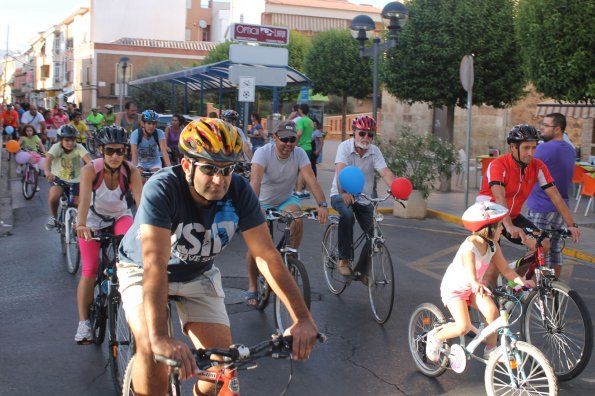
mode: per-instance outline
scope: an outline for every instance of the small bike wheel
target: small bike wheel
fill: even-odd
[[[333,294],[341,294],[346,287],[347,279],[338,272],[338,223],[330,223],[326,229],[323,237],[322,246],[322,264],[326,282],[329,289]]]
[[[97,345],[101,345],[105,339],[107,320],[107,295],[102,290],[102,283],[105,281],[103,277],[99,277],[95,283],[93,300],[90,309],[90,314],[89,318],[94,338],[94,343]]]
[[[38,175],[36,170],[32,165],[27,165],[24,174],[22,182],[22,192],[25,199],[28,200],[32,199],[35,195],[38,183]]]
[[[409,320],[408,329],[408,339],[409,349],[416,365],[421,372],[427,376],[432,377],[437,377],[445,373],[448,362],[447,356],[443,356],[438,364],[429,360],[426,355],[426,350],[427,334],[436,327],[446,322],[445,318],[440,309],[433,304],[429,303],[425,303],[416,307]]]
[[[136,396],[133,390],[132,381],[132,369],[134,362],[136,356],[132,355],[126,367],[123,379],[122,386],[122,396]]]
[[[112,378],[118,394],[121,394],[125,371],[128,363],[134,353],[134,343],[132,335],[126,319],[124,311],[121,302],[121,298],[116,286],[112,286],[112,290],[110,293],[108,308],[108,322],[109,326],[107,347],[108,347],[109,364],[111,369]]]
[[[531,395],[547,395],[552,396],[557,395],[557,380],[553,369],[545,355],[534,346],[522,341],[517,341],[514,347],[510,349],[502,360],[502,353],[495,353],[491,355],[486,366],[484,379],[487,396],[498,395],[524,394]]]
[[[77,212],[76,208],[68,208],[66,211],[64,223],[65,231],[66,255],[66,263],[68,272],[73,275],[77,273],[80,263],[80,251],[78,243],[78,238],[76,234],[76,224]]]
[[[56,226],[58,233],[60,241],[61,252],[64,256],[66,253],[66,240],[64,222],[64,209],[62,205],[60,205],[58,209],[57,215],[56,219],[58,224]]]
[[[368,274],[369,283],[368,287],[370,304],[374,318],[378,324],[383,324],[390,318],[394,303],[394,271],[390,254],[385,245],[381,242],[377,242],[372,251],[368,270]]]
[[[543,296],[537,291],[532,292],[527,298],[523,309],[524,317],[522,323],[521,332],[523,339],[535,346],[547,357],[552,364],[556,374],[561,381],[569,380],[579,375],[586,367],[590,359],[593,346],[593,331],[591,318],[587,307],[577,292],[561,282],[552,282],[550,290],[544,290]],[[540,302],[543,302],[545,318],[541,316]]]
[[[271,293],[271,289],[268,283],[262,274],[259,272],[257,276],[257,284],[258,302],[256,306],[257,310],[264,310],[268,305]]]
[[[304,299],[307,308],[310,309],[311,297],[310,283],[306,268],[303,263],[296,258],[291,256],[287,256],[287,267],[291,275],[295,281]],[[275,295],[275,319],[276,327],[282,332],[288,328],[294,323],[289,312],[281,301],[279,297]]]

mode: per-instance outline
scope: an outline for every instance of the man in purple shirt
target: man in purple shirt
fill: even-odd
[[[543,161],[554,179],[556,186],[568,206],[568,194],[571,184],[576,154],[574,148],[563,139],[566,123],[566,117],[559,113],[552,113],[545,116],[541,124],[540,132],[544,143],[538,145],[534,157]],[[546,194],[536,185],[526,202],[529,210],[528,215],[530,220],[541,229],[558,229],[564,226],[564,221]],[[562,261],[562,247],[560,235],[554,234],[551,239],[551,247],[549,253],[545,255],[545,261],[548,266],[554,268],[556,276],[560,276]]]

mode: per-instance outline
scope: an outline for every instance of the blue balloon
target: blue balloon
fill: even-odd
[[[349,193],[354,194],[360,194],[363,190],[365,182],[364,174],[361,170],[354,166],[348,166],[343,169],[339,175],[339,182],[343,190]]]
[[[6,126],[5,131],[7,134],[12,135],[14,131],[14,127],[10,126]]]

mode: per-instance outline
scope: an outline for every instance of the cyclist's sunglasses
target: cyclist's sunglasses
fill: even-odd
[[[363,138],[364,137],[367,135],[369,138],[373,138],[375,136],[375,132],[371,131],[365,132],[367,131],[359,131],[358,135]]]
[[[104,147],[104,154],[108,156],[111,156],[115,154],[119,156],[124,156],[126,153],[126,148],[118,148]]]
[[[283,143],[287,144],[288,143],[295,143],[298,137],[292,136],[290,137],[279,138],[279,140]]]
[[[214,176],[219,173],[224,176],[228,176],[236,169],[236,164],[229,165],[224,167],[220,167],[212,164],[199,163],[195,163],[195,166],[199,168],[202,173],[208,176]]]

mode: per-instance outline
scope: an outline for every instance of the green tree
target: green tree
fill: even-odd
[[[219,44],[212,50],[209,53],[203,60],[202,64],[206,64],[205,65],[222,61],[229,59],[229,48],[232,42],[226,41]]]
[[[346,140],[346,119],[347,97],[363,98],[372,92],[372,73],[369,59],[363,59],[359,57],[358,44],[347,30],[329,30],[318,34],[313,40],[311,49],[307,53],[304,67],[306,75],[312,80],[314,92],[326,95],[333,94],[342,97],[342,113],[343,117],[342,128],[342,139]]]
[[[595,35],[593,31],[595,24],[595,1],[551,0],[519,0],[516,22],[516,30],[522,49],[522,56],[528,77],[534,84],[538,91],[549,97],[572,102],[587,101],[591,103],[595,102]]]
[[[452,141],[454,106],[465,107],[467,95],[460,83],[459,67],[462,57],[467,54],[474,54],[474,72],[473,103],[490,105],[498,108],[509,107],[522,96],[525,83],[516,39],[513,30],[513,14],[515,0],[412,0],[406,4],[409,9],[409,20],[398,36],[396,48],[388,51],[383,69],[383,78],[387,90],[396,97],[409,103],[424,102],[437,107],[446,106],[448,111],[447,140]]]
[[[136,102],[140,111],[147,109],[151,109],[158,112],[163,112],[166,110],[173,112],[181,112],[183,109],[183,92],[179,85],[174,85],[172,91],[172,84],[164,82],[160,82],[135,86],[129,86],[129,93],[132,99]],[[136,73],[136,78],[142,78],[162,74],[179,70],[183,67],[179,64],[173,64],[166,66],[158,62],[149,62],[145,67]]]

